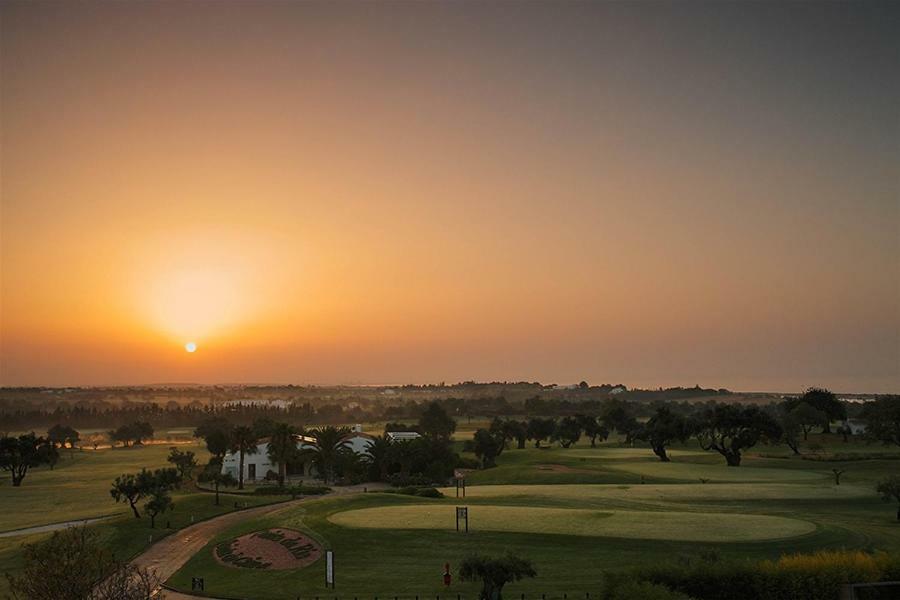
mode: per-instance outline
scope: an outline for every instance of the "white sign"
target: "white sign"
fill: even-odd
[[[329,584],[334,588],[334,553],[330,550],[326,550],[326,588]]]

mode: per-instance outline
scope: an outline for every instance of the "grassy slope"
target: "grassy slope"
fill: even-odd
[[[481,505],[535,507],[639,511],[691,513],[694,527],[703,527],[702,513],[768,515],[811,522],[817,526],[813,533],[779,540],[712,543],[544,533],[474,530],[467,535],[447,529],[383,529],[343,527],[328,518],[342,511],[387,507],[403,511],[414,505],[424,505],[451,516],[456,499],[433,500],[381,494],[318,500],[284,514],[241,524],[220,536],[219,540],[277,525],[303,529],[337,552],[338,596],[382,597],[447,594],[440,584],[441,566],[449,561],[454,569],[462,557],[471,552],[496,554],[510,550],[533,559],[540,578],[509,586],[510,598],[523,593],[575,598],[599,589],[600,571],[692,556],[712,549],[726,557],[762,558],[826,548],[862,548],[900,552],[900,540],[892,506],[882,503],[872,491],[873,480],[897,469],[897,460],[865,460],[830,463],[790,459],[777,448],[759,448],[762,452],[786,458],[747,457],[744,467],[728,469],[718,455],[698,452],[692,444],[673,454],[674,463],[662,464],[647,450],[606,446],[593,450],[584,443],[573,449],[510,450],[501,455],[498,468],[470,474],[467,504],[472,507],[473,525]],[[203,575],[209,593],[265,599],[295,596],[328,598],[324,585],[324,564],[321,560],[300,571],[262,572],[221,566],[212,558],[211,543],[169,581],[186,589],[192,576]],[[842,451],[878,452],[878,446],[851,445],[825,440]],[[455,581],[449,592],[471,597],[476,587]],[[839,488],[833,485],[831,470],[836,465],[846,471]],[[520,529],[533,530],[545,527],[525,520]],[[565,472],[546,470],[545,465],[561,465],[570,469]],[[640,524],[640,514],[629,513]],[[699,477],[711,479],[704,485]]]
[[[129,558],[146,549],[155,540],[196,521],[235,510],[235,501],[251,507],[287,499],[279,496],[223,495],[221,506],[214,506],[213,495],[188,490],[174,494],[175,510],[158,518],[157,528],[151,531],[149,519],[134,519],[127,505],[114,503],[109,494],[110,482],[119,474],[139,471],[141,467],[156,468],[167,466],[168,445],[153,445],[137,448],[75,452],[71,459],[67,451],[54,471],[44,468],[30,472],[19,489],[6,484],[0,490],[0,531],[102,515],[115,514],[113,518],[91,526],[100,534],[102,542],[121,559]],[[0,538],[0,574],[16,571],[21,565],[21,545],[42,540],[51,534],[46,534]],[[209,458],[204,448],[192,447],[201,462]],[[6,577],[0,577],[0,597],[5,597],[7,590]],[[163,529],[167,523],[172,526],[170,530]]]

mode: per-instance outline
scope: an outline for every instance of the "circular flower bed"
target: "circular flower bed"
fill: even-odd
[[[214,551],[215,558],[224,565],[243,568],[268,569],[295,569],[305,567],[319,558],[322,553],[322,548],[317,542],[301,532],[283,528],[277,528],[252,533],[217,544]]]

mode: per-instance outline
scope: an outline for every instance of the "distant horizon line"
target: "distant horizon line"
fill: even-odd
[[[84,384],[62,385],[10,385],[0,384],[0,390],[29,389],[61,390],[68,389],[143,388],[180,387],[193,387],[197,388],[210,387],[334,387],[357,388],[392,388],[409,386],[424,387],[451,387],[465,385],[504,385],[537,384],[543,387],[556,386],[557,388],[576,387],[581,383],[545,383],[538,381],[478,381],[473,380],[450,383],[443,382],[437,383],[341,383],[245,382],[223,382],[209,383],[187,382],[162,382],[131,384]],[[589,384],[589,387],[615,386],[623,386],[628,390],[654,391],[676,389],[692,389],[698,387],[703,390],[726,390],[733,394],[774,395],[801,394],[804,390],[787,391],[769,390],[736,390],[725,387],[705,386],[695,384],[690,386],[678,385],[647,387],[632,387],[622,383],[604,383],[598,384]],[[869,392],[829,390],[838,395],[860,396],[865,395],[892,395],[898,392]]]

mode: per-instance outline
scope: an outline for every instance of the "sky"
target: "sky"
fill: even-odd
[[[796,392],[814,384],[846,392],[900,392],[900,3],[707,3],[703,2],[415,3],[196,2],[3,2],[0,17],[0,385],[104,385],[160,383],[416,383],[471,380],[615,383],[646,387],[698,384],[740,390]]]

